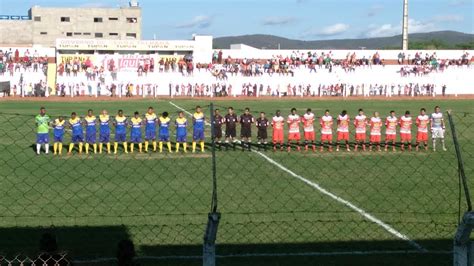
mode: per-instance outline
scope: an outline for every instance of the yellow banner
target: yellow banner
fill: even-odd
[[[56,93],[56,77],[57,65],[54,63],[48,63],[47,74],[47,85],[50,89],[51,87],[51,95],[55,95]]]

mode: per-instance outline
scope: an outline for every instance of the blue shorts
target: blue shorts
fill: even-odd
[[[126,142],[126,133],[122,133],[124,134],[116,134],[115,137],[115,142]]]
[[[203,140],[205,139],[204,134],[204,130],[202,129],[194,129],[193,134],[193,140]]]
[[[99,142],[102,143],[109,143],[110,141],[110,134],[106,133],[101,133],[99,137]]]
[[[142,138],[141,135],[132,135],[130,138],[130,142],[133,143],[140,143],[142,142]]]
[[[72,143],[75,143],[73,144],[83,142],[84,138],[83,139],[83,135],[72,135],[72,140],[71,138]]]
[[[96,143],[96,135],[95,133],[91,134],[87,134],[86,132],[86,143],[92,144]]]
[[[60,142],[58,143],[62,143],[64,138],[64,135],[56,136],[55,134],[54,138],[54,142],[56,143]]]
[[[146,131],[145,134],[145,139],[148,140],[155,140],[156,138],[156,131],[153,131],[149,130],[151,131]]]
[[[37,133],[36,143],[39,144],[45,144],[49,143],[49,134],[47,133]]]
[[[187,140],[187,139],[186,135],[177,135],[176,138],[176,142],[186,142]]]

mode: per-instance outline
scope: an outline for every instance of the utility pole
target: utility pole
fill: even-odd
[[[404,0],[403,5],[403,14],[402,33],[402,49],[405,50],[403,51],[408,50],[408,0]]]

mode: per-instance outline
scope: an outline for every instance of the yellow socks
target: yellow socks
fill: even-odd
[[[180,143],[176,143],[176,152],[179,152]]]
[[[85,146],[85,151],[87,155],[89,152],[89,143],[86,143]]]
[[[187,143],[183,143],[183,149],[186,154],[187,151]]]
[[[102,154],[103,148],[103,143],[100,143],[99,146],[99,153]]]
[[[139,153],[142,153],[142,143],[140,143],[138,144],[139,148]]]
[[[156,152],[157,146],[157,142],[155,141],[153,141],[153,151]]]
[[[117,154],[118,147],[118,143],[114,143],[114,154]]]
[[[149,142],[147,141],[145,141],[144,145],[145,143],[145,152],[149,152],[148,151]]]
[[[74,147],[74,145],[72,142],[69,146],[69,148],[68,152],[71,153]]]
[[[201,148],[201,152],[204,152],[205,150],[205,146],[204,141],[201,141],[200,144]]]
[[[163,149],[163,142],[159,142],[159,152],[161,153]],[[178,147],[177,149],[179,149]]]
[[[131,143],[130,146],[130,152],[133,153],[134,151],[134,143]]]
[[[79,154],[82,154],[83,143],[81,143],[83,142],[79,143]]]
[[[95,143],[93,144],[94,154],[98,153],[97,152],[97,144]]]
[[[127,142],[124,142],[123,145],[125,152],[126,153],[128,153]]]
[[[63,144],[62,143],[58,143],[58,152],[60,156],[62,154]]]
[[[196,150],[196,143],[194,140],[192,143],[192,152],[194,153]]]
[[[53,154],[56,155],[57,153],[58,143],[54,143],[53,146]]]
[[[170,153],[172,152],[171,143],[172,142],[167,142],[167,146]]]
[[[107,151],[109,155],[111,152],[111,144],[109,143],[107,143]]]

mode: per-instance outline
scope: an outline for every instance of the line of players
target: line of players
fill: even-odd
[[[163,145],[166,144],[169,152],[173,152],[170,140],[170,129],[171,119],[166,111],[160,117],[156,115],[153,108],[149,107],[143,118],[136,111],[130,122],[120,109],[113,120],[105,109],[97,118],[90,109],[82,120],[74,111],[67,122],[61,115],[52,124],[43,106],[35,120],[38,127],[37,138],[37,153],[40,154],[41,144],[45,144],[45,153],[49,152],[49,125],[53,126],[54,143],[53,148],[55,154],[61,154],[66,127],[70,128],[72,133],[68,153],[71,154],[76,143],[81,154],[85,143],[85,153],[88,154],[91,145],[94,153],[102,153],[105,144],[107,153],[111,153],[110,137],[111,133],[110,124],[114,125],[115,131],[114,154],[117,154],[119,144],[122,143],[125,153],[134,152],[135,143],[141,153],[143,148],[142,139],[142,127],[145,126],[145,134],[144,151],[148,152],[150,142],[153,146],[153,151],[157,151],[157,128],[159,128],[158,137],[159,151],[163,152]],[[271,122],[267,119],[265,113],[261,112],[259,117],[255,120],[248,107],[240,117],[235,114],[233,108],[229,106],[227,115],[222,116],[217,108],[214,113],[213,125],[215,133],[215,140],[219,149],[222,148],[222,133],[225,132],[225,147],[227,151],[231,145],[236,150],[236,132],[237,124],[241,124],[241,144],[242,150],[251,150],[252,125],[257,126],[257,148],[267,150],[268,127],[272,127],[273,150],[284,150],[284,133],[285,121],[288,126],[287,151],[291,151],[293,144],[297,150],[301,150],[300,124],[303,124],[305,150],[311,149],[316,152],[316,140],[314,123],[317,118],[310,108],[301,116],[297,114],[294,107],[286,120],[278,109]],[[354,117],[355,135],[354,151],[360,148],[365,151],[368,143],[370,152],[374,146],[381,152],[381,144],[382,128],[385,124],[385,152],[391,146],[394,152],[396,148],[397,128],[400,127],[401,150],[412,149],[412,128],[413,120],[408,110],[403,117],[397,118],[393,110],[383,123],[378,112],[374,112],[373,117],[368,119],[363,110],[359,108],[358,115]],[[436,105],[434,113],[429,117],[423,107],[415,121],[417,127],[416,142],[416,151],[422,146],[428,150],[428,127],[432,130],[433,150],[436,150],[436,140],[440,139],[443,150],[446,150],[444,139],[445,123],[440,108]],[[196,106],[196,111],[192,116],[193,130],[192,152],[196,152],[197,142],[200,144],[201,152],[205,151],[204,137],[205,117],[200,106]],[[339,151],[340,145],[344,145],[347,151],[350,151],[349,134],[351,119],[344,109],[337,117],[337,134],[336,151]],[[327,109],[319,121],[321,132],[320,150],[323,151],[326,145],[328,150],[332,152],[333,128],[334,120]],[[176,145],[175,152],[179,152],[181,143],[185,152],[187,152],[187,119],[181,111],[175,121],[176,133]],[[127,127],[131,127],[129,145],[127,141]],[[370,129],[370,142],[366,143],[367,128]],[[99,139],[97,147],[97,124],[99,124]],[[85,126],[85,140],[84,137],[83,126]],[[221,130],[225,124],[225,131]]]
[[[115,117],[111,117],[105,109],[101,113],[97,118],[94,114],[92,110],[88,110],[87,115],[82,119],[73,111],[71,117],[66,121],[64,117],[60,116],[52,122],[50,118],[46,113],[46,108],[40,107],[40,114],[36,116],[37,134],[37,154],[41,153],[41,145],[44,143],[45,153],[49,153],[49,127],[52,126],[54,139],[53,149],[53,153],[60,155],[62,154],[65,131],[68,127],[71,131],[71,142],[68,149],[68,155],[72,154],[76,144],[78,145],[78,151],[81,155],[85,147],[85,153],[88,155],[91,145],[94,153],[102,153],[105,145],[108,154],[111,154],[111,124],[115,127],[114,149],[113,153],[117,155],[119,143],[123,144],[123,149],[125,153],[133,153],[136,144],[140,153],[149,151],[149,145],[152,144],[153,152],[157,152],[157,146],[159,146],[159,151],[163,153],[163,147],[165,143],[169,152],[173,152],[170,139],[170,128],[172,121],[167,112],[163,112],[159,118],[155,113],[153,107],[149,107],[145,115],[142,118],[138,112],[134,112],[133,118],[126,117],[121,109]],[[192,152],[196,152],[197,143],[199,142],[201,152],[205,151],[204,135],[205,125],[205,117],[199,105],[192,117],[193,127],[193,133]],[[176,141],[175,152],[179,152],[181,144],[184,152],[187,152],[187,130],[188,122],[182,110],[175,119],[176,135]],[[144,144],[142,138],[142,128],[145,127],[145,139]],[[127,138],[127,128],[131,128],[129,138]],[[99,132],[99,138],[97,141],[97,128]],[[85,128],[85,138],[84,135],[84,126]],[[158,143],[156,140],[158,134]]]
[[[239,119],[231,106],[224,117],[220,115],[218,109],[215,113],[213,122],[216,134],[216,141],[220,149],[222,144],[222,126],[225,125],[225,146],[227,150],[232,143],[234,151],[236,146],[236,126],[239,122],[241,126],[241,140],[242,150],[251,148],[251,129],[254,124],[257,129],[257,149],[266,149],[268,136],[267,131],[268,127],[272,127],[273,150],[284,150],[284,126],[288,124],[288,133],[286,145],[287,151],[291,151],[294,145],[299,152],[301,148],[300,124],[303,124],[304,138],[304,149],[316,151],[316,144],[315,127],[316,115],[309,109],[302,115],[297,114],[296,108],[292,108],[289,116],[285,119],[278,109],[270,122],[265,116],[265,112],[261,112],[259,117],[255,120],[247,107]],[[365,115],[363,110],[359,109],[357,114],[354,118],[353,124],[355,128],[355,141],[354,150],[358,151],[360,147],[365,152],[368,144],[370,152],[374,146],[381,152],[382,138],[382,129],[385,124],[385,152],[391,145],[392,151],[396,150],[397,133],[399,130],[401,142],[401,150],[412,150],[412,132],[413,118],[408,110],[399,119],[394,111],[390,111],[384,122],[377,111],[370,119]],[[349,135],[351,119],[344,109],[334,120],[327,109],[323,116],[319,118],[321,136],[320,141],[320,151],[324,150],[326,145],[328,150],[332,152],[333,142],[333,125],[335,120],[337,124],[336,152],[340,150],[341,144],[345,146],[346,150],[350,151]],[[416,117],[415,124],[417,128],[416,139],[416,151],[422,146],[426,151],[428,148],[428,132],[431,128],[433,144],[433,150],[436,150],[436,140],[440,140],[443,150],[446,150],[444,139],[445,122],[439,106],[436,106],[434,112],[428,117],[425,107],[420,109],[420,114]],[[367,129],[369,129],[370,137],[367,144]]]

